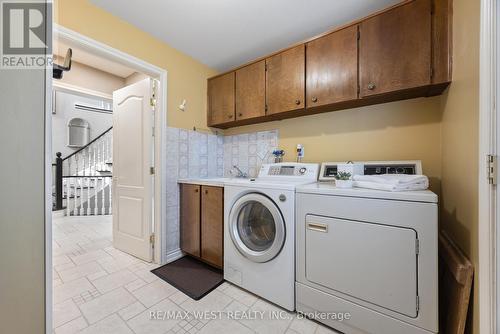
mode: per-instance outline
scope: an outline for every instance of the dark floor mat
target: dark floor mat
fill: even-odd
[[[224,281],[223,274],[221,270],[212,267],[196,259],[189,256],[187,256],[153,270],[151,272],[178,289],[190,297],[195,300],[199,300],[218,286]]]

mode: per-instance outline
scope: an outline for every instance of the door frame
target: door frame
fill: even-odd
[[[53,22],[53,29],[51,38],[64,40],[82,49],[130,67],[159,81],[159,89],[157,93],[157,111],[155,115],[154,146],[154,167],[156,172],[154,178],[154,231],[155,235],[154,246],[154,263],[163,264],[167,262],[166,251],[166,237],[161,237],[166,228],[166,193],[163,180],[166,180],[166,156],[165,152],[166,144],[167,114],[167,70],[154,65],[100,42],[57,24]],[[51,184],[52,174],[49,167],[45,173],[46,191],[46,217],[45,236],[46,248],[45,252],[46,292],[46,333],[52,333],[52,292],[52,224]],[[45,146],[47,167],[51,165],[51,130],[52,72],[51,67],[46,76],[46,133]]]
[[[479,327],[481,333],[496,333],[500,319],[497,310],[500,297],[496,282],[500,276],[498,262],[499,257],[500,241],[498,234],[500,230],[500,207],[498,201],[500,197],[500,188],[496,185],[491,185],[489,181],[487,155],[498,156],[498,149],[500,145],[500,139],[497,134],[500,126],[496,108],[500,100],[496,91],[500,76],[497,64],[499,54],[497,50],[498,38],[500,34],[497,25],[497,17],[500,6],[497,6],[497,0],[481,0],[480,27],[480,47],[479,54],[480,58],[479,81],[479,146],[478,215],[478,236],[479,268],[476,272],[475,281],[479,283],[479,311]]]

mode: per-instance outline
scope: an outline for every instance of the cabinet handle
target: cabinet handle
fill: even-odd
[[[239,113],[238,116],[241,117],[244,115],[241,113]]]
[[[197,189],[195,189],[195,193],[198,193],[199,190]]]
[[[298,98],[296,101],[295,99],[295,104],[298,105],[302,104],[301,103],[301,102]]]
[[[374,83],[369,83],[367,86],[368,90],[374,90],[376,86]]]
[[[208,190],[205,190],[205,194],[208,194]]]
[[[233,115],[232,114],[228,114],[228,119],[232,119],[233,117]]]
[[[316,103],[318,101],[317,97],[312,97],[312,100],[311,98],[312,102]]]

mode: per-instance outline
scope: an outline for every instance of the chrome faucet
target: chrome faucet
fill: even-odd
[[[236,176],[238,178],[247,178],[248,176],[248,174],[242,171],[237,165],[233,165],[232,169],[231,169],[230,173],[233,174],[233,172],[235,169],[237,173]]]

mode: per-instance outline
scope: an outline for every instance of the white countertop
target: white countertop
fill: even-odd
[[[183,184],[193,184],[200,185],[213,186],[224,187],[224,184],[230,180],[232,179],[230,178],[186,178],[184,179],[180,179],[179,178],[178,183]]]

